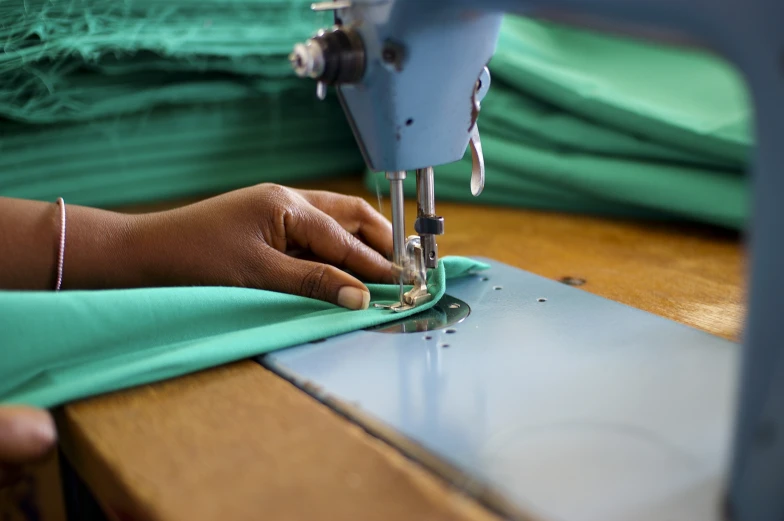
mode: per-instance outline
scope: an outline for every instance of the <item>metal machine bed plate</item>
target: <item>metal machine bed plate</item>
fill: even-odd
[[[261,362],[451,481],[502,514],[517,518],[522,511],[545,520],[594,521],[712,521],[720,519],[735,403],[739,346],[692,328],[493,261],[489,271],[449,282],[448,294],[464,306],[457,323],[437,330],[391,334],[375,331],[361,331],[264,356]]]

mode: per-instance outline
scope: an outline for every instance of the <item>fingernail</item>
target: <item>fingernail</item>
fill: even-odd
[[[369,292],[361,290],[354,287],[346,286],[339,289],[337,301],[340,306],[353,310],[363,310],[369,308],[370,296]]]

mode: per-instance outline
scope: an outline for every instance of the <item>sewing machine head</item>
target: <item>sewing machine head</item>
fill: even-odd
[[[289,58],[298,76],[315,79],[319,97],[324,98],[327,86],[334,86],[367,164],[372,171],[385,172],[391,188],[396,265],[407,268],[406,282],[417,283],[417,275],[423,270],[436,267],[438,259],[436,236],[444,233],[444,221],[435,212],[433,167],[461,160],[470,145],[473,159],[470,186],[473,195],[480,195],[484,185],[484,163],[477,121],[481,102],[490,87],[490,75],[486,66],[494,52],[501,21],[500,14],[456,8],[444,9],[444,2],[401,1],[390,2],[366,1],[329,1],[313,5],[313,10],[334,10],[335,25],[296,47]],[[418,211],[415,227],[418,237],[406,239],[403,206],[403,181],[411,170],[416,171]]]
[[[314,4],[313,10],[334,10],[336,24],[330,29],[321,31],[309,41],[297,46],[292,56],[292,63],[299,76],[312,78],[320,83],[319,92],[323,97],[326,85],[335,86],[368,165],[373,171],[409,171],[453,162],[463,158],[478,112],[476,106],[489,85],[483,82],[481,91],[476,93],[475,88],[494,52],[502,15],[468,11],[444,2],[354,0]]]

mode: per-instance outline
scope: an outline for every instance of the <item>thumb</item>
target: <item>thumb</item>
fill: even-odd
[[[26,407],[0,406],[0,464],[8,464],[12,465],[33,462],[43,457],[55,445],[57,437],[54,421],[47,411]]]
[[[297,295],[329,302],[351,310],[360,310],[369,308],[370,294],[366,286],[358,280],[347,273],[331,265],[293,258],[279,252],[275,252],[269,275],[260,286],[265,289]]]

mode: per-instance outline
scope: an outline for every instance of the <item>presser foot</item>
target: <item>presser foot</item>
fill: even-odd
[[[428,293],[426,288],[423,290],[419,288],[414,288],[408,292],[404,293],[402,301],[391,305],[378,304],[374,304],[374,308],[384,309],[388,309],[394,312],[404,312],[422,305],[433,299],[432,295]]]
[[[389,309],[395,312],[400,312],[407,311],[422,305],[432,300],[432,296],[429,292],[427,286],[427,270],[424,257],[424,253],[419,236],[411,236],[407,239],[406,246],[406,251],[407,257],[401,278],[401,296],[400,301],[391,305],[374,304],[374,308]],[[413,285],[412,289],[404,293],[402,291],[403,281],[410,281]]]

